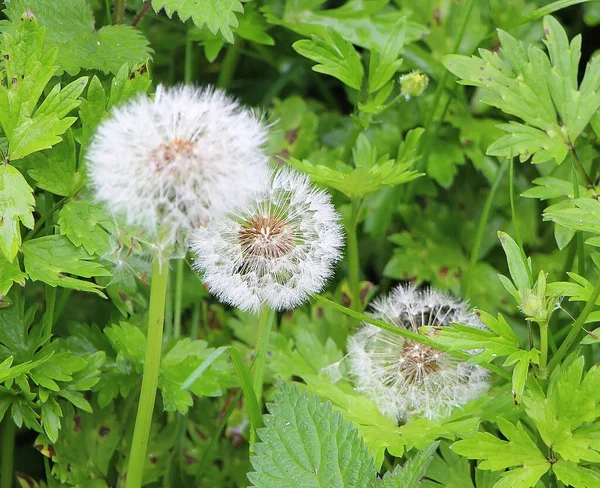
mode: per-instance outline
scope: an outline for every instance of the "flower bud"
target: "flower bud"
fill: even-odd
[[[401,76],[399,80],[401,89],[401,93],[407,101],[412,97],[417,97],[421,96],[427,87],[429,82],[428,77],[424,74],[417,71],[412,72]]]

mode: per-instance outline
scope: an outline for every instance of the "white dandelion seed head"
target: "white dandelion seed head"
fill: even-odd
[[[293,309],[306,301],[309,295],[321,291],[333,273],[335,265],[340,258],[343,244],[343,234],[340,218],[330,200],[330,194],[312,187],[308,176],[286,169],[275,171],[263,190],[243,208],[222,218],[210,222],[206,228],[200,228],[193,233],[190,247],[196,256],[195,265],[197,270],[204,273],[204,280],[213,294],[223,301],[244,310],[256,312],[264,305],[279,311]]]
[[[267,158],[263,150],[267,135],[266,127],[258,116],[218,89],[183,86],[169,89],[159,87],[153,100],[145,95],[114,110],[110,118],[102,122],[91,142],[87,155],[89,176],[97,200],[103,202],[113,214],[123,215],[128,224],[145,229],[148,238],[153,239],[159,249],[168,249],[181,240],[186,233],[237,206],[241,205],[262,186],[268,175]]]
[[[348,340],[349,373],[355,378],[355,388],[374,401],[382,414],[395,420],[404,420],[417,413],[427,418],[436,419],[447,416],[453,408],[460,406],[479,396],[488,388],[487,371],[480,366],[472,365],[439,350],[374,326],[367,323]],[[481,329],[485,328],[475,313],[469,311],[464,302],[431,290],[422,291],[412,286],[397,286],[389,295],[374,302],[372,315],[397,327],[417,332],[419,327],[428,325],[442,327],[455,323]]]

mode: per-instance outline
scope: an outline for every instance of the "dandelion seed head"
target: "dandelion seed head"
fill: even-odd
[[[195,231],[191,240],[191,248],[196,257],[195,264],[198,271],[204,273],[204,281],[212,292],[221,300],[239,308],[257,312],[264,304],[276,310],[290,310],[302,304],[310,294],[320,291],[333,273],[335,265],[340,258],[343,241],[343,234],[339,216],[332,205],[328,193],[313,188],[308,177],[292,170],[285,169],[274,172],[269,182],[246,206]]]
[[[168,248],[181,241],[186,233],[237,206],[242,205],[262,186],[268,174],[267,159],[263,149],[267,133],[266,126],[254,112],[240,106],[238,102],[218,90],[184,86],[170,89],[159,87],[153,99],[144,95],[114,110],[109,118],[100,124],[87,152],[88,172],[97,200],[102,201],[113,214],[122,215],[127,223],[144,229],[148,238],[153,240],[160,249]]]
[[[479,366],[471,365],[437,349],[371,325],[366,324],[348,340],[349,373],[355,378],[355,388],[374,401],[381,413],[395,420],[405,420],[416,413],[433,420],[446,416],[455,408],[477,397],[487,389],[487,372]],[[484,329],[476,314],[469,311],[463,302],[431,290],[422,291],[412,286],[399,286],[392,290],[389,296],[374,301],[372,315],[397,327],[417,332],[421,326],[444,327],[454,323]]]

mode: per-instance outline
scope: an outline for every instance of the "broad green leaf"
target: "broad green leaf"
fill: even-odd
[[[31,11],[41,26],[46,28],[45,49],[58,48],[57,65],[71,75],[76,75],[82,69],[94,69],[116,74],[123,64],[133,65],[146,62],[151,55],[149,43],[140,31],[125,25],[107,25],[95,30],[94,19],[88,0],[74,0],[54,2],[43,0],[7,0],[5,12],[10,21],[0,27],[2,31],[14,30],[26,8]]]
[[[531,274],[531,268],[522,251],[518,244],[506,233],[499,231],[498,233],[498,237],[505,252],[511,277],[517,289],[520,293],[530,290],[533,285],[530,278]]]
[[[100,286],[90,281],[84,281],[75,277],[82,277],[89,278],[97,276],[111,276],[111,273],[99,264],[82,248],[76,248],[65,236],[53,235],[30,240],[22,245],[25,269],[31,279],[42,281],[54,287],[58,286],[83,291],[92,292],[104,297]]]
[[[3,36],[2,48],[5,68],[5,83],[0,83],[0,122],[8,140],[8,159],[18,159],[34,152],[49,148],[62,140],[60,136],[75,122],[76,118],[65,116],[80,104],[79,97],[87,83],[87,76],[77,79],[61,89],[60,83],[54,86],[38,107],[38,102],[47,84],[56,71],[55,61],[57,54],[57,49],[43,50],[45,30],[39,26],[32,13],[28,10],[16,31],[15,38],[5,32]]]
[[[439,444],[440,443],[436,442],[430,445],[425,449],[418,452],[415,456],[411,458],[402,466],[398,465],[393,471],[389,471],[384,475],[383,479],[377,479],[376,488],[418,488],[421,484],[421,480],[425,475]]]
[[[318,63],[312,69],[317,72],[327,74],[338,79],[348,86],[357,90],[361,89],[364,71],[360,56],[352,44],[343,39],[336,31],[330,30],[325,37],[321,37],[313,35],[311,40],[303,40],[295,42],[292,46],[299,54]]]
[[[25,282],[27,278],[27,275],[21,271],[18,260],[14,260],[12,263],[5,258],[3,254],[0,254],[0,300],[7,295],[13,284],[16,283],[22,286],[25,286]]]
[[[376,471],[373,460],[353,424],[344,421],[341,413],[333,411],[331,404],[321,402],[317,396],[299,392],[297,387],[284,382],[278,387],[274,397],[274,403],[268,405],[270,414],[265,416],[265,427],[258,431],[261,442],[254,446],[255,455],[250,458],[255,472],[247,474],[253,486],[263,488],[288,486],[293,487],[370,486],[375,482]]]
[[[13,261],[21,245],[20,223],[31,230],[34,226],[33,211],[35,203],[32,190],[25,179],[17,169],[5,163],[0,163],[0,249],[9,262]]]
[[[508,468],[514,468],[504,473],[501,480],[494,485],[495,488],[529,488],[535,486],[538,481],[550,468],[550,464],[531,438],[520,424],[514,425],[500,417],[496,420],[503,435],[507,440],[502,440],[489,433],[475,432],[471,438],[458,441],[452,445],[452,450],[457,453],[470,459],[479,459],[483,461],[479,463],[478,468],[483,470],[502,471]]]
[[[77,247],[81,246],[91,255],[97,255],[101,256],[111,251],[111,236],[118,234],[114,220],[105,210],[98,206],[84,200],[78,200],[72,199],[60,210],[58,222],[61,234],[67,236],[70,241]]]
[[[537,384],[526,392],[524,402],[528,416],[533,420],[544,442],[567,461],[577,462],[582,461],[600,462],[600,446],[598,439],[600,429],[597,425],[583,426],[588,422],[594,421],[599,415],[600,395],[598,388],[600,381],[600,367],[596,366],[589,370],[583,379],[584,358],[580,357],[573,362],[554,369],[545,395]]]
[[[153,0],[152,5],[153,9],[158,13],[162,8],[170,18],[176,12],[181,20],[185,21],[191,17],[192,21],[199,27],[206,25],[213,34],[220,32],[224,39],[230,43],[234,42],[233,28],[238,26],[238,21],[235,14],[240,13],[244,11],[243,7],[239,0]]]
[[[558,480],[562,481],[567,486],[575,488],[595,488],[600,486],[600,474],[596,471],[587,468],[568,461],[558,460],[553,466],[553,470]]]

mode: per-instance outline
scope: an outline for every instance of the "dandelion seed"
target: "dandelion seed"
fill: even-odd
[[[262,148],[266,138],[266,128],[258,117],[219,90],[184,87],[169,89],[159,87],[153,100],[143,96],[115,110],[109,119],[100,124],[87,153],[89,176],[98,201],[102,201],[113,214],[124,216],[127,224],[145,228],[147,234],[162,249],[170,248],[177,242],[182,243],[184,234],[235,207],[241,205],[262,186],[268,174],[267,159]]]
[[[191,248],[196,256],[195,265],[198,271],[204,272],[204,280],[213,294],[223,301],[244,310],[258,311],[264,304],[276,310],[290,310],[302,304],[310,294],[319,292],[333,273],[335,263],[340,259],[343,235],[339,217],[330,201],[329,193],[312,188],[308,177],[291,170],[281,170],[274,173],[268,185],[243,209],[222,218],[213,220],[206,228],[197,229],[192,237]]]
[[[439,350],[368,324],[362,327],[348,342],[349,372],[355,379],[356,389],[374,401],[381,413],[395,420],[405,420],[416,413],[434,419],[446,416],[453,409],[479,396],[488,387],[486,370],[478,366],[470,365]],[[397,327],[417,332],[420,326],[448,326],[451,322],[477,328],[484,328],[476,315],[468,310],[464,303],[433,291],[420,291],[413,287],[398,286],[388,296],[373,303],[373,316]]]

